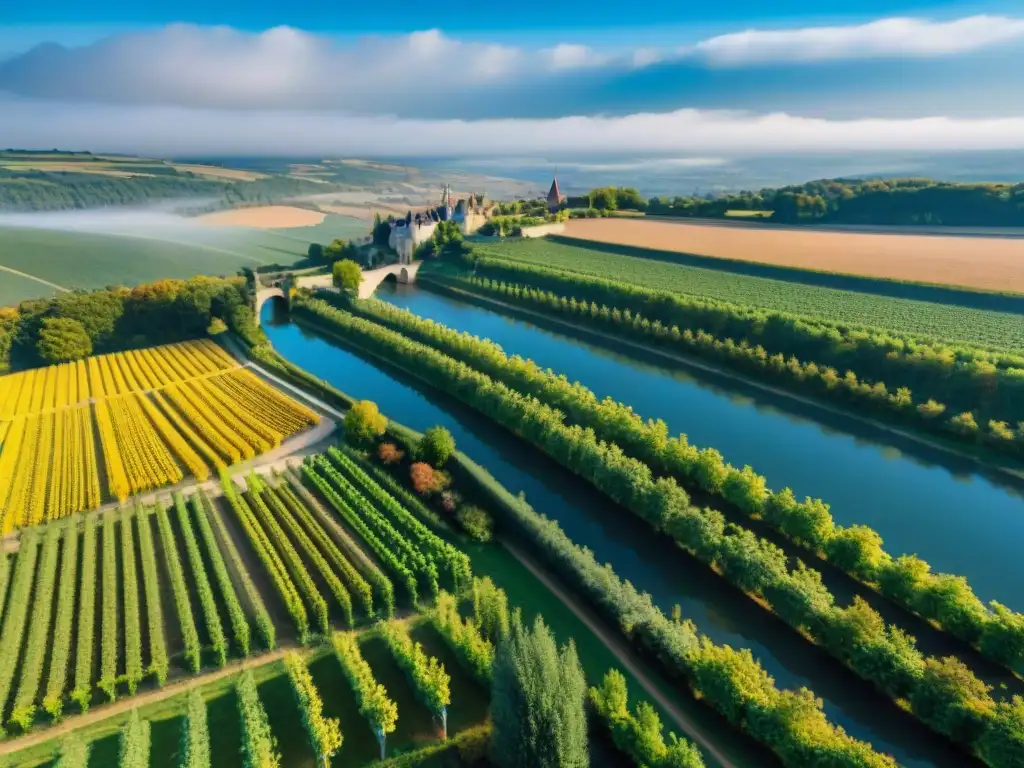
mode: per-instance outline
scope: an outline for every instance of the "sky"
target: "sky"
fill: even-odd
[[[81,149],[173,156],[227,155],[504,156],[524,155],[657,156],[700,166],[734,156],[790,153],[929,152],[1024,148],[1024,4],[1017,2],[945,2],[933,0],[726,0],[697,4],[652,0],[639,4],[571,0],[542,4],[392,2],[386,5],[318,0],[227,2],[223,0],[130,1],[0,0],[0,146]]]

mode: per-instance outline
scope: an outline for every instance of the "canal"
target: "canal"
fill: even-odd
[[[448,296],[414,287],[386,284],[377,291],[377,297],[444,324],[496,342],[510,354],[519,354],[587,386],[601,398],[609,396],[628,405],[645,418],[663,418],[672,434],[684,432],[695,446],[716,448],[735,466],[751,465],[776,490],[789,486],[798,498],[817,497],[831,505],[833,516],[841,525],[864,524],[879,532],[891,554],[917,554],[937,571],[965,576],[982,601],[996,600],[1018,611],[1024,611],[1024,560],[1020,557],[1019,542],[1024,539],[1024,500],[1017,489],[980,474],[976,464],[906,441],[888,440],[853,419],[831,416],[822,424],[820,410],[779,394],[733,384],[719,376],[657,366]]]
[[[276,303],[264,307],[263,326],[275,348],[288,359],[354,397],[375,400],[386,415],[419,431],[440,423],[450,430],[460,448],[514,493],[522,492],[537,510],[558,521],[575,542],[591,549],[599,560],[612,563],[619,574],[650,594],[666,613],[675,605],[715,642],[749,648],[782,688],[810,687],[822,700],[830,719],[856,737],[869,741],[907,765],[963,766],[966,759],[827,655],[808,643],[641,522],[507,432],[444,395],[419,386],[403,374],[357,355],[343,346],[275,315]],[[632,362],[484,310],[414,289],[382,293],[386,297],[448,324],[500,341],[507,348],[536,358],[530,339],[548,339],[558,369],[574,376],[562,363],[574,359],[574,349],[616,365],[622,376]],[[521,346],[497,338],[490,326],[523,329]],[[451,315],[432,315],[448,306]]]

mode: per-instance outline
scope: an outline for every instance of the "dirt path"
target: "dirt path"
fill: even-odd
[[[60,285],[35,276],[4,265],[0,265],[0,271],[4,271],[48,286],[62,292],[70,292],[69,288]]]
[[[39,729],[21,737],[0,741],[0,755],[12,754],[50,740],[58,738],[69,732],[118,715],[136,708],[140,708],[186,692],[196,687],[204,686],[251,668],[262,666],[280,660],[287,652],[302,648],[297,645],[286,645],[261,655],[229,663],[224,667],[211,673],[188,677],[147,693],[121,698],[113,703],[90,708],[89,713],[70,717],[53,726]]]
[[[675,726],[698,744],[724,768],[738,768],[737,764],[732,761],[715,747],[710,737],[681,710],[672,703],[631,659],[622,642],[597,623],[579,606],[578,601],[567,593],[535,564],[532,560],[516,547],[504,540],[501,544],[579,619],[600,640],[619,662],[640,684],[644,690],[671,718]]]

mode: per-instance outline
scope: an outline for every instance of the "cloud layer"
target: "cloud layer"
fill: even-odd
[[[699,43],[691,49],[714,66],[748,66],[769,63],[789,63],[878,58],[940,57],[971,52],[988,47],[1024,39],[1024,20],[996,16],[979,15],[945,22],[906,18],[890,18],[855,26],[813,27],[781,30],[752,30],[718,36]]]
[[[827,79],[864,77],[863,61],[937,59],[1024,44],[1024,19],[989,16],[976,16],[950,21],[891,18],[856,26],[741,31],[666,50],[640,48],[612,56],[571,41],[539,50],[490,43],[460,41],[435,30],[392,36],[370,36],[342,42],[284,26],[253,34],[229,28],[178,24],[155,30],[115,35],[89,45],[69,48],[46,44],[0,64],[0,91],[41,98],[225,108],[327,109],[420,116],[442,116],[437,102],[449,105],[449,116],[473,114],[472,101],[511,99],[514,104],[600,90],[637,76],[650,81],[650,90],[671,88],[682,95],[723,78],[713,71],[722,68],[792,67],[787,79],[800,81],[814,65],[849,61],[848,70],[813,73]],[[723,84],[733,89],[750,73],[740,73]],[[588,105],[594,110],[606,111],[611,104],[605,101]],[[902,65],[894,65],[889,78],[903,76]]]
[[[835,121],[782,114],[756,114],[738,111],[705,111],[685,109],[664,113],[644,113],[620,117],[576,116],[551,119],[451,120],[422,120],[338,115],[330,112],[189,109],[178,107],[144,107],[9,100],[0,102],[0,111],[7,117],[0,126],[0,146],[86,147],[99,151],[128,151],[182,155],[205,153],[230,154],[288,154],[306,156],[348,154],[378,156],[468,156],[545,153],[569,155],[634,153],[719,156],[723,155],[884,150],[1024,149],[1024,116],[969,120],[934,117],[905,120],[870,119]]]
[[[0,63],[0,146],[52,146],[162,154],[357,154],[387,156],[526,154],[669,154],[685,158],[806,151],[1024,149],[1024,18],[974,16],[950,21],[892,18],[859,25],[742,31],[664,49],[623,49],[612,53],[570,41],[540,49],[458,40],[435,30],[341,41],[283,26],[258,33],[180,24],[154,30],[117,34],[77,48],[46,44]]]

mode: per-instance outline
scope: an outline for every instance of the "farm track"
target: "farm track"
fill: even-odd
[[[146,693],[120,698],[116,702],[92,707],[87,714],[72,716],[53,726],[33,731],[27,735],[0,741],[0,755],[9,755],[61,736],[69,732],[118,715],[136,708],[141,708],[241,672],[245,670],[279,661],[287,652],[303,648],[294,643],[281,646],[270,652],[240,660],[229,662],[226,666],[209,673],[196,676],[189,676]]]
[[[69,288],[46,280],[38,277],[4,265],[0,265],[0,271],[4,271],[48,286],[62,292],[71,292]]]

